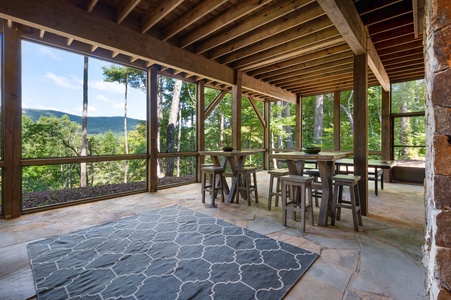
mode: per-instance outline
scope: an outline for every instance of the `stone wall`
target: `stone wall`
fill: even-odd
[[[451,153],[451,22],[451,0],[425,0],[425,26],[424,39],[426,78],[426,114],[427,126],[426,130],[427,140],[426,169],[426,234],[424,262],[428,270],[427,285],[430,299],[451,299]]]

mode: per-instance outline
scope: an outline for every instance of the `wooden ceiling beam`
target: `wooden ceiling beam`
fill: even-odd
[[[87,10],[88,12],[92,12],[93,8],[94,8],[98,1],[99,0],[88,0],[87,5]]]
[[[218,81],[229,84],[235,84],[235,75],[232,69],[182,49],[178,48],[154,38],[147,34],[142,34],[132,29],[88,13],[76,5],[68,1],[50,0],[42,0],[38,2],[34,0],[5,0],[0,2],[0,17],[6,19],[10,18],[19,23],[69,38],[73,38],[78,41],[112,51],[119,51],[123,54],[131,57],[135,56],[144,61],[154,61],[159,64],[196,74]]]
[[[220,30],[224,27],[235,21],[256,10],[271,2],[271,0],[250,0],[246,1],[241,1],[234,5],[226,11],[221,15],[214,18],[206,22],[195,30],[188,34],[180,40],[180,44],[178,45],[182,48],[185,48],[199,40],[215,32]]]
[[[255,69],[248,72],[247,73],[251,76],[263,75],[267,73],[276,72],[280,69],[287,68],[296,65],[305,63],[311,61],[345,52],[347,52],[350,50],[348,44],[343,44],[335,46],[329,48],[306,54],[282,61],[281,61],[276,64],[271,65]]]
[[[200,2],[189,10],[184,13],[183,15],[167,26],[163,29],[162,34],[162,40],[165,41],[169,39],[173,36],[189,26],[202,18],[222,5],[229,0],[205,0]]]
[[[152,10],[148,11],[144,18],[143,17],[141,28],[141,33],[144,33],[151,29],[154,25],[162,19],[181,3],[184,1],[182,0],[166,0],[161,2],[159,6]]]
[[[240,49],[220,58],[221,63],[227,64],[264,51],[290,42],[301,38],[305,36],[332,26],[332,24],[326,15],[321,17],[317,18],[298,26],[282,32],[276,35],[271,36],[257,43],[255,43],[244,48]]]
[[[281,60],[285,60],[291,57],[307,53],[334,46],[343,42],[344,40],[339,34],[337,30],[333,27],[330,27],[325,29],[308,35],[287,43],[278,46],[259,53],[254,54],[233,63],[234,68],[240,68],[244,70],[250,69],[271,64]]]
[[[360,18],[356,9],[351,0],[318,0],[319,3],[349,45],[356,55],[367,53],[368,55],[368,64],[371,69],[380,82],[385,91],[390,91],[390,83],[389,78],[374,46],[368,36],[369,36],[365,27]]]
[[[130,13],[141,1],[142,0],[125,0],[118,9],[117,12],[117,23],[120,24]]]
[[[260,94],[266,95],[272,98],[283,100],[292,103],[296,103],[296,95],[288,91],[267,83],[249,76],[243,73],[242,77],[243,87],[246,87],[247,90],[250,90]]]
[[[216,49],[208,55],[211,58],[216,58],[227,53],[232,49],[236,50],[265,38],[277,32],[279,28],[283,28],[278,31],[285,30],[300,23],[296,19],[300,18],[303,14],[308,13],[309,9],[308,5],[312,3],[313,6],[320,7],[314,1],[310,0],[285,0],[281,2],[278,1],[264,8],[255,15],[245,19],[235,26],[219,33],[204,41],[195,47],[195,51],[198,55],[214,48]],[[245,35],[245,37],[231,43],[227,43],[233,39],[235,40]],[[302,14],[298,11],[302,7]],[[228,44],[221,47],[224,43]]]

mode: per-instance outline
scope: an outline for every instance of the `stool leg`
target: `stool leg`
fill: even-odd
[[[359,184],[355,185],[356,203],[357,208],[358,206],[357,215],[358,219],[358,223],[361,227],[363,225],[362,221],[361,210],[360,201],[360,197],[358,185]]]
[[[286,226],[287,222],[287,213],[286,209],[287,199],[287,187],[285,183],[283,181],[282,183],[282,220],[282,225],[285,226]]]
[[[308,186],[308,201],[309,199],[308,207],[310,211],[310,217],[309,215],[311,225],[314,226],[314,220],[313,203],[312,189],[311,182]]]
[[[250,173],[247,173],[246,171],[245,178],[245,183],[246,195],[248,202],[248,206],[251,206],[250,189],[250,175],[251,177]]]
[[[273,185],[275,178],[271,173],[270,178],[269,186],[268,203],[268,210],[271,210],[272,199],[273,195],[272,196],[273,189]],[[277,195],[276,194],[276,204],[278,200]]]
[[[353,218],[354,228],[354,229],[357,233],[359,230],[357,217],[356,204],[355,185],[354,183],[354,186],[350,187],[350,191],[351,205]]]
[[[301,203],[300,202],[301,208],[301,232],[305,232],[305,219],[306,201],[306,189],[305,185],[302,185],[301,189],[300,193],[301,191],[300,199],[299,199]]]
[[[332,208],[332,212],[331,225],[334,226],[335,224],[335,223],[337,212],[336,213],[338,200],[339,195],[338,194],[339,186],[336,184],[335,183],[333,195]]]
[[[202,203],[205,203],[205,199],[206,185],[206,178],[207,174],[204,172],[203,171],[202,178],[202,186],[201,190],[202,194]]]
[[[281,189],[280,178],[278,175],[276,178],[275,176],[276,184],[276,192],[277,194],[275,196],[275,206],[278,207],[279,203],[279,194],[281,193]]]
[[[236,197],[235,195],[236,201],[235,201],[238,205],[239,201],[240,188],[241,182],[241,173],[239,173],[237,174],[236,189]]]
[[[221,195],[221,201],[223,202],[225,201],[224,194],[224,181],[225,179],[222,174],[219,174],[220,189]]]
[[[216,174],[212,174],[214,175],[212,176],[213,180],[211,184],[211,198],[212,206],[215,206],[216,189]]]
[[[337,203],[342,203],[343,195],[343,191],[344,187],[341,185],[339,185],[339,191],[338,196]],[[341,216],[341,207],[339,206],[336,211],[336,220],[340,220]]]
[[[254,172],[253,175],[253,180],[254,190],[255,198],[255,202],[258,203],[258,194],[257,183],[256,172]]]

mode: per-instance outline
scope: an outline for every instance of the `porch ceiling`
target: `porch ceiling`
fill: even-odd
[[[353,88],[353,54],[367,50],[369,55],[368,81],[370,86],[381,85],[387,89],[390,83],[424,78],[424,65],[422,39],[421,0],[317,0],[165,0],[3,0],[0,4],[0,17],[9,21],[9,25],[19,23],[24,25],[24,38],[54,45],[98,57],[138,67],[148,67],[154,64],[160,65],[163,74],[173,75],[192,81],[205,79],[207,86],[229,90],[235,81],[235,70],[243,71],[243,95],[260,100],[284,99],[292,102],[296,94],[305,96]]]

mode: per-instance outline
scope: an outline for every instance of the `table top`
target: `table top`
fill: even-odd
[[[338,159],[345,158],[350,156],[354,153],[350,151],[328,151],[324,150],[316,154],[308,154],[302,151],[283,152],[271,154],[272,157],[277,158],[296,160],[306,160],[327,161],[334,161]]]
[[[396,165],[396,162],[394,161],[388,160],[368,160],[368,167],[376,167],[384,169],[389,169],[395,165]],[[335,162],[338,165],[354,165],[354,160],[352,159],[340,159]]]
[[[236,150],[230,151],[216,150],[199,151],[197,152],[201,155],[226,156],[243,156],[256,154],[265,151],[265,149],[245,149],[243,150]]]

